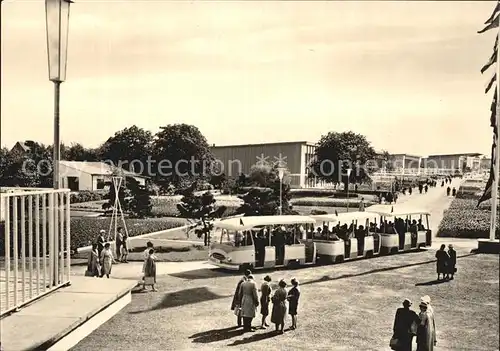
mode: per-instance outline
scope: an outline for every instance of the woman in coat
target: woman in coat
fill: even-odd
[[[285,289],[286,285],[285,280],[280,280],[279,287],[275,292],[272,298],[273,307],[272,312],[271,318],[271,322],[275,324],[276,331],[283,334],[284,325],[284,321],[287,309],[286,306],[287,293]]]
[[[88,264],[87,271],[86,275],[93,277],[99,277],[100,275],[100,269],[98,251],[98,245],[99,244],[95,243],[92,245],[92,249],[89,255],[88,260]]]
[[[417,332],[417,351],[433,351],[434,347],[436,344],[436,336],[434,322],[434,318],[428,310],[428,306],[426,302],[421,302],[419,306],[420,308],[419,319],[420,317],[420,323]]]
[[[448,248],[449,263],[448,268],[450,277],[450,281],[454,279],[454,275],[456,271],[456,265],[457,259],[456,252],[454,249],[452,244],[449,244]]]
[[[436,253],[435,256],[437,260],[437,273],[438,277],[437,280],[440,280],[440,276],[442,273],[443,279],[447,279],[448,277],[449,269],[448,271],[449,261],[449,256],[447,252],[445,250],[446,247],[443,243],[440,248]]]
[[[260,297],[261,312],[262,318],[261,329],[264,329],[269,326],[266,321],[266,319],[269,314],[269,307],[271,291],[272,291],[269,282],[271,282],[271,278],[268,274],[264,279],[264,281],[261,286],[261,299]]]
[[[253,331],[251,325],[252,321],[256,314],[256,309],[259,305],[259,299],[257,291],[257,285],[254,279],[253,275],[249,275],[246,281],[242,283],[240,287],[241,305],[241,316],[243,319],[243,323],[244,331],[248,332]]]
[[[157,291],[155,287],[156,281],[156,262],[157,258],[154,254],[154,249],[150,249],[149,254],[149,256],[146,262],[144,273],[143,290],[147,289],[146,288],[146,285],[150,285],[152,287],[152,291]]]
[[[288,292],[287,299],[289,303],[289,315],[290,313],[292,319],[292,323],[291,330],[296,330],[297,314],[298,304],[300,296],[300,291],[298,287],[299,283],[298,282],[294,277],[291,281],[292,287]]]

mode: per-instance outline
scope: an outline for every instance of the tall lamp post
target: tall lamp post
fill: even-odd
[[[347,169],[347,199],[346,203],[347,201],[347,212],[349,212],[349,187],[350,177],[352,170],[353,169]]]
[[[278,167],[278,174],[280,182],[280,191],[279,214],[282,215],[282,189],[284,174],[285,169],[282,167]]]
[[[66,77],[67,55],[69,20],[70,4],[74,1],[68,0],[45,0],[48,63],[49,80],[53,82],[55,90],[54,103],[54,131],[53,154],[53,185],[54,189],[59,189],[60,185],[59,171],[60,151],[60,122],[59,105],[60,99],[60,84],[65,81]]]

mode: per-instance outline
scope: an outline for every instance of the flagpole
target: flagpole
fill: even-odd
[[[496,124],[495,126],[496,130],[494,133],[495,142],[495,146],[494,153],[492,161],[494,166],[493,168],[494,174],[491,195],[491,209],[490,232],[490,240],[494,242],[495,237],[497,222],[498,189],[499,184],[500,166],[500,143],[498,139],[498,134],[500,130],[500,66],[499,58],[500,50],[499,52],[500,45],[497,45],[496,76],[497,74],[496,90],[497,95],[496,104],[496,116],[495,120]],[[498,35],[500,36],[500,25]]]

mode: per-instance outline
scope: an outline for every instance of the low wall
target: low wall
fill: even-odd
[[[147,242],[150,241],[156,246],[164,246],[168,243],[168,246],[176,247],[175,242],[178,242],[178,246],[185,246],[186,242],[190,242],[190,241],[167,239],[160,239],[153,237],[166,234],[179,232],[180,233],[185,233],[186,231],[191,225],[186,225],[179,227],[156,232],[140,235],[132,237],[129,237],[128,242],[129,249],[133,249],[137,247],[145,247]],[[91,251],[92,246],[86,246],[77,249],[77,253],[87,253]],[[114,253],[115,249],[115,245],[114,241],[110,241],[111,246]]]

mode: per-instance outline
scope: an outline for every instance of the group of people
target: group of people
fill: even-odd
[[[402,351],[411,351],[414,336],[416,336],[417,347],[417,351],[432,351],[437,343],[434,311],[431,305],[431,298],[427,295],[422,297],[419,306],[420,311],[418,314],[410,308],[413,303],[408,299],[403,300],[403,307],[397,309],[394,322],[393,331],[393,336],[390,342],[390,346],[393,350]]]
[[[111,244],[104,238],[106,231],[101,229],[95,241],[92,245],[92,248],[88,258],[88,260],[86,276],[97,277],[109,277],[111,273],[112,265],[118,263],[116,262],[128,263],[128,255],[129,251],[128,244],[128,235],[124,232],[122,227],[117,228],[116,249],[116,260],[111,248]]]
[[[272,302],[271,317],[271,321],[275,326],[276,333],[282,334],[284,331],[285,319],[287,312],[287,301],[288,303],[288,313],[292,319],[290,330],[296,329],[297,325],[297,316],[298,304],[300,296],[299,283],[295,278],[291,280],[292,287],[286,292],[287,283],[283,279],[279,281],[277,289],[273,290],[270,284],[272,278],[267,275],[264,280],[260,288],[261,294],[259,298],[257,284],[250,270],[246,270],[244,275],[238,283],[232,300],[231,309],[237,317],[237,323],[238,327],[243,327],[244,332],[254,332],[257,328],[252,326],[252,321],[256,316],[256,310],[260,305],[260,313],[262,317],[260,328],[265,329],[268,327],[267,320],[270,311],[269,306]]]
[[[437,281],[444,280],[454,280],[454,275],[457,271],[456,266],[457,256],[452,244],[448,244],[448,251],[446,251],[446,245],[442,244],[440,248],[436,253],[435,256],[437,260]]]

